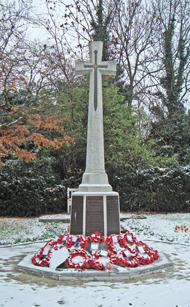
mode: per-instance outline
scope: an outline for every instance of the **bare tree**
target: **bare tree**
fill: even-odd
[[[56,40],[57,42],[59,36],[59,43],[61,42],[61,38],[58,34],[61,27],[62,36],[67,34],[67,50],[73,57],[84,58],[87,53],[85,48],[89,40],[97,39],[104,40],[105,46],[109,51],[109,55],[110,59],[116,59],[123,71],[123,81],[125,85],[126,97],[126,101],[130,107],[134,102],[139,104],[146,102],[151,90],[158,84],[159,80],[157,77],[158,73],[161,69],[161,64],[159,50],[157,47],[158,41],[155,35],[156,27],[156,20],[155,13],[152,6],[141,0],[127,0],[123,1],[113,0],[110,1],[106,0],[73,0],[69,5],[63,0],[58,0],[54,2],[54,8],[49,0],[47,3],[51,25],[48,29],[52,33],[57,35]],[[59,10],[61,18],[56,15]],[[52,24],[55,29],[52,31]],[[78,52],[75,51],[78,46]]]
[[[119,59],[120,66],[123,67],[125,84],[127,85],[127,92],[126,96],[128,105],[130,106],[135,103],[139,106],[143,103],[144,104],[150,92],[158,82],[157,75],[161,68],[158,64],[159,60],[159,53],[156,47],[157,45],[157,41],[155,36],[156,24],[155,12],[147,2],[141,0],[131,1],[133,0],[119,1],[115,1],[115,6],[114,23],[112,41],[114,49],[115,57]]]
[[[60,50],[57,52],[54,39],[54,45],[48,45],[48,40],[45,44],[40,43],[36,40],[32,42],[28,28],[32,25],[37,25],[40,27],[42,21],[39,16],[33,14],[32,5],[32,1],[15,1],[9,2],[0,0],[0,80],[0,93],[2,102],[8,104],[10,100],[20,91],[25,92],[25,101],[32,96],[38,97],[41,91],[46,88],[50,90],[54,88],[56,83],[59,78],[67,77],[64,53]],[[58,41],[61,38],[56,37]]]
[[[25,42],[28,24],[30,19],[29,14],[29,6],[21,2],[18,6],[16,1],[9,3],[0,1],[0,64],[0,83],[1,87],[0,92],[6,103],[8,102],[8,98],[11,93],[17,90],[17,88],[24,87],[26,86],[26,79],[24,75],[23,67],[24,61],[24,57],[26,50]]]
[[[189,65],[188,60],[189,52],[187,48],[189,43],[189,5],[188,0],[178,0],[146,2],[146,0],[73,0],[69,3],[63,0],[46,1],[47,13],[46,18],[39,18],[38,23],[46,29],[48,37],[47,42],[40,44],[32,43],[25,40],[27,27],[27,23],[32,21],[27,9],[20,1],[20,6],[16,8],[14,1],[11,6],[3,4],[1,0],[0,6],[2,18],[0,39],[1,45],[1,92],[5,97],[14,90],[15,82],[19,83],[19,87],[26,88],[29,93],[34,93],[38,96],[44,88],[56,92],[58,89],[57,85],[64,80],[70,85],[75,80],[73,68],[75,58],[85,59],[88,55],[88,40],[99,39],[103,40],[108,51],[106,57],[117,60],[122,73],[119,77],[123,84],[126,101],[128,105],[146,106],[164,104],[164,98],[169,93],[164,84],[165,78],[172,72],[166,67],[169,61],[177,79],[172,86],[179,89],[181,100],[189,90]],[[167,38],[169,34],[169,29],[174,26],[171,39],[171,45],[167,45],[171,50],[166,54],[166,41],[170,42]],[[173,56],[168,61],[169,53]]]
[[[160,85],[156,96],[160,98],[168,113],[173,113],[178,107],[183,106],[188,93],[190,90],[190,65],[189,61],[190,55],[190,2],[187,0],[168,0],[170,1],[162,0],[154,0],[153,5],[156,13],[158,32],[157,30],[157,35],[161,52],[163,65],[162,76],[160,76]]]
[[[47,20],[46,27],[50,34],[52,38],[56,38],[56,42],[61,43],[61,41],[64,41],[64,47],[62,47],[62,52],[68,53],[70,57],[77,58],[83,58],[87,56],[87,50],[88,42],[94,39],[94,31],[96,26],[104,28],[111,33],[111,27],[113,22],[114,6],[114,1],[102,0],[71,0],[69,5],[67,1],[62,0],[48,1],[46,0],[49,17]],[[100,7],[104,8],[103,9],[102,20],[98,20],[97,12]]]

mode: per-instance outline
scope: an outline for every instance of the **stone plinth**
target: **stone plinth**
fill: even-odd
[[[91,235],[94,231],[98,231],[102,236],[106,236],[114,233],[116,234],[120,234],[120,221],[119,198],[119,194],[116,192],[75,192],[72,196],[72,206],[71,215],[70,234],[83,234],[87,236]]]

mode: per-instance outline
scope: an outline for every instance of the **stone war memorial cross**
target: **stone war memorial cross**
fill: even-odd
[[[82,178],[82,182],[79,186],[78,191],[72,194],[71,218],[70,227],[70,233],[74,235],[79,234],[83,234],[87,236],[91,235],[94,231],[98,231],[101,235],[106,236],[113,233],[118,234],[120,233],[120,217],[119,194],[112,191],[112,188],[108,181],[108,177],[105,171],[104,146],[103,121],[102,83],[102,74],[109,75],[116,75],[116,62],[112,61],[102,61],[103,42],[97,41],[93,41],[89,43],[90,55],[90,62],[80,61],[75,61],[75,70],[76,74],[90,75],[89,103],[88,110],[87,146],[86,155],[86,168]]]

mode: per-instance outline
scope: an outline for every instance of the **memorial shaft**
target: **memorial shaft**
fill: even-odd
[[[102,56],[103,42],[90,42],[89,48],[90,48],[90,62],[80,61],[76,61],[75,73],[80,74],[89,74],[90,76],[88,116],[87,142],[86,163],[86,167],[85,172],[83,175],[82,183],[79,187],[79,190],[84,191],[111,191],[112,189],[108,182],[108,178],[105,171],[104,148],[103,118],[102,90],[102,74],[111,75],[115,75],[116,71],[116,63],[112,61],[102,61]]]
[[[102,61],[102,57],[103,43],[96,41],[89,44],[90,54],[90,61],[76,61],[75,70],[76,74],[90,75],[88,115],[87,140],[86,163],[86,167],[81,183],[77,192],[73,193],[72,198],[70,232],[72,234],[80,234],[89,235],[95,231],[97,231],[102,235],[106,236],[111,233],[120,234],[119,201],[119,194],[112,191],[112,188],[108,181],[108,177],[105,171],[104,150],[103,116],[102,87],[102,74],[109,75],[115,75],[116,71],[116,63],[112,61]]]

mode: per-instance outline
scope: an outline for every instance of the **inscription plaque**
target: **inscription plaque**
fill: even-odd
[[[73,194],[72,198],[72,202],[71,217],[70,234],[76,235],[78,234],[82,234],[83,232],[83,196],[74,196]]]
[[[107,235],[114,234],[112,233],[119,234],[120,234],[120,230],[119,215],[119,201],[118,196],[107,196]]]
[[[104,226],[103,207],[103,196],[87,196],[86,199],[86,236],[87,236],[91,235],[94,231],[98,231],[101,235],[104,235]]]

